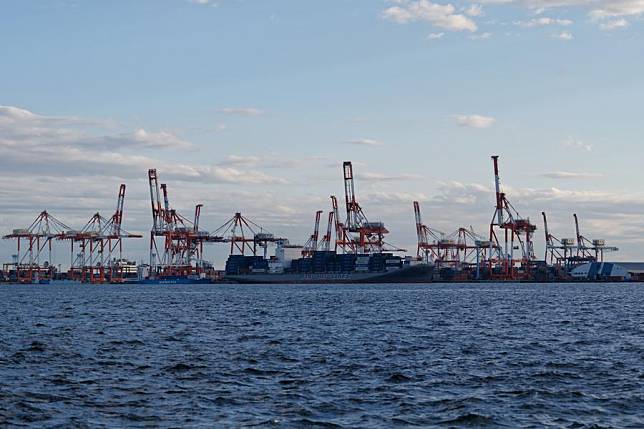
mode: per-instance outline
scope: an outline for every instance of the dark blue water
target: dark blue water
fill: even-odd
[[[0,426],[31,425],[35,427],[68,426],[338,427],[487,426],[526,427],[644,427],[644,285],[495,285],[265,286],[2,286],[0,293]]]

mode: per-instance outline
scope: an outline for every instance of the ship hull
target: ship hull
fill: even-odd
[[[430,283],[432,278],[433,267],[426,265],[418,265],[387,272],[357,272],[299,273],[271,274],[259,274],[229,275],[225,276],[225,280],[238,283],[253,284],[309,284],[346,283],[350,284],[365,283]]]
[[[140,280],[136,282],[127,282],[129,283],[133,283],[155,285],[166,285],[189,284],[209,284],[213,282],[209,279],[205,278],[198,278],[182,277],[179,276],[175,277],[169,277],[150,279],[146,279]]]

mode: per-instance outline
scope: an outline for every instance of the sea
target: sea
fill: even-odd
[[[644,428],[644,284],[487,284],[333,285],[51,285],[0,285],[0,427],[144,427],[391,428],[404,427],[613,428]]]

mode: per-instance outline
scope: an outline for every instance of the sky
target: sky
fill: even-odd
[[[42,209],[78,230],[97,210],[109,218],[115,207],[119,183],[128,184],[123,227],[130,232],[148,233],[151,223],[147,168],[157,168],[161,181],[168,184],[172,206],[190,218],[196,203],[203,203],[201,227],[213,231],[238,211],[274,233],[301,245],[312,232],[315,210],[330,210],[330,194],[343,195],[341,161],[353,161],[358,199],[370,220],[383,220],[391,232],[388,241],[413,253],[416,245],[412,201],[420,200],[425,223],[447,233],[470,225],[484,236],[493,213],[494,200],[491,155],[500,155],[503,189],[522,216],[531,218],[539,227],[535,237],[537,254],[542,257],[544,244],[541,211],[547,211],[551,232],[560,238],[574,237],[573,213],[579,214],[584,236],[604,239],[621,250],[610,259],[644,261],[642,106],[644,98],[644,3],[640,0],[482,0],[478,1],[342,0],[311,2],[296,0],[140,0],[134,1],[0,0],[0,233],[28,226]],[[147,257],[148,238],[126,243],[125,255],[136,260]],[[222,267],[225,249],[212,244],[205,255]],[[0,241],[0,260],[7,262],[15,251],[15,242]],[[65,264],[69,259],[67,247],[57,246],[55,262]]]

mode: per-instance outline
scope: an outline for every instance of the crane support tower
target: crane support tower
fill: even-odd
[[[319,231],[320,225],[321,216],[323,212],[322,210],[316,212],[315,217],[314,229],[313,233],[306,242],[302,251],[302,256],[307,257],[311,257],[316,250],[318,250]]]
[[[523,218],[510,203],[505,194],[501,189],[498,160],[500,156],[492,156],[494,171],[496,205],[489,232],[490,254],[489,260],[492,277],[502,280],[517,280],[528,279],[533,271],[536,259],[534,254],[533,235],[537,228],[531,223],[529,218]],[[520,251],[518,255],[514,255],[516,250]]]
[[[575,245],[575,240],[571,238],[565,238],[559,239],[550,232],[546,213],[542,212],[544,225],[545,243],[545,261],[556,268],[564,268],[568,269],[576,260],[575,252],[577,248]]]
[[[355,245],[355,241],[352,239],[348,229],[341,220],[339,213],[339,207],[337,199],[335,195],[330,195],[333,216],[335,220],[335,230],[336,236],[334,250],[337,252],[339,248],[345,253],[356,253],[357,250]]]
[[[20,283],[37,283],[43,281],[48,281],[54,278],[56,271],[52,262],[54,240],[66,239],[70,231],[69,227],[46,211],[42,211],[28,228],[14,229],[12,233],[2,237],[6,239],[14,239],[17,243],[17,252],[14,256],[14,261],[3,268],[5,272],[15,273],[15,280]],[[46,261],[40,261],[46,257]]]
[[[288,242],[286,238],[279,238],[261,226],[237,212],[235,215],[218,228],[209,236],[208,241],[214,243],[225,243],[230,244],[230,255],[250,255],[257,256],[258,248],[263,249],[263,257],[266,259],[268,255],[268,247],[269,243]]]
[[[413,201],[418,243],[416,255],[427,263],[432,263],[439,268],[447,266],[459,270],[477,267],[477,279],[480,274],[481,262],[485,260],[490,243],[474,232],[472,228],[460,228],[449,235],[430,227],[423,223],[419,201]]]
[[[212,267],[202,259],[204,242],[208,241],[209,233],[199,229],[199,221],[202,205],[198,204],[195,208],[194,221],[183,216],[171,207],[166,183],[160,186],[156,169],[149,169],[148,174],[153,222],[150,238],[150,278],[156,278],[172,276],[202,276]]]
[[[120,184],[115,212],[108,220],[98,213],[94,214],[80,231],[69,232],[66,238],[71,241],[72,260],[68,274],[68,278],[88,283],[120,283],[124,281],[123,261],[123,239],[134,238],[143,238],[138,234],[132,234],[122,228],[123,213],[126,190],[126,184]],[[75,252],[75,243],[78,248],[78,253]]]
[[[419,201],[413,201],[417,236],[417,256],[428,263],[432,263],[439,265],[451,259],[451,253],[449,248],[445,244],[445,233],[429,227],[423,223]]]
[[[577,214],[573,214],[577,240],[577,259],[581,262],[604,262],[604,257],[605,253],[613,252],[617,252],[619,249],[615,247],[606,246],[606,241],[603,239],[589,239],[582,235],[580,230],[579,221]]]
[[[332,235],[335,216],[334,211],[329,211],[328,216],[327,227],[326,232],[318,246],[318,250],[324,251],[326,252],[330,251],[330,246],[332,239]]]
[[[346,211],[347,215],[345,224],[348,232],[355,236],[354,247],[359,253],[381,253],[385,247],[384,236],[390,232],[385,227],[384,222],[370,222],[356,199],[354,177],[352,163],[349,161],[343,162],[344,182]]]
[[[369,221],[361,206],[358,202],[356,198],[353,168],[350,161],[343,162],[343,173],[345,197],[346,217],[345,223],[340,223],[336,197],[332,196],[332,208],[335,213],[336,231],[336,249],[341,248],[344,253],[357,253],[364,254],[381,253],[385,251],[402,252],[406,250],[392,246],[384,241],[385,235],[389,233],[383,222],[375,222]]]

